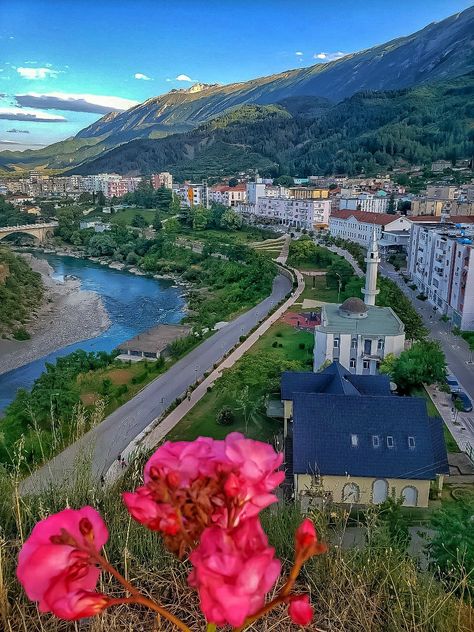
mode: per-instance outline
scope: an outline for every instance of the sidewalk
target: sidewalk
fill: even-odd
[[[285,303],[272,314],[241,344],[223,360],[215,370],[196,387],[194,391],[163,419],[155,419],[122,451],[121,455],[128,464],[131,456],[139,450],[145,452],[154,448],[185,416],[207,392],[208,387],[212,386],[225,369],[232,367],[257,341],[295,302],[304,290],[304,279],[299,271],[293,270],[298,283],[297,287]],[[124,470],[116,460],[107,471],[104,477],[108,485],[122,476]]]
[[[454,439],[462,452],[466,452],[469,454],[470,450],[469,446],[474,447],[474,413],[466,413],[456,410],[453,414],[454,407],[449,393],[446,393],[438,389],[435,385],[425,387],[444,422],[450,431]]]

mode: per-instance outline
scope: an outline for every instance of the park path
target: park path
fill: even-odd
[[[254,332],[221,362],[217,368],[197,386],[194,391],[163,419],[155,419],[121,452],[127,463],[131,456],[138,451],[147,452],[157,446],[167,435],[205,395],[208,391],[221,376],[224,370],[232,367],[259,339],[295,302],[304,290],[304,278],[299,271],[293,269],[297,282],[297,286],[288,299],[262,322]],[[107,484],[117,480],[123,474],[123,470],[117,459],[110,467],[105,476]]]

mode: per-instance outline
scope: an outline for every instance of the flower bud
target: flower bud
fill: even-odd
[[[288,613],[292,621],[298,625],[305,626],[309,624],[313,617],[313,608],[310,604],[308,595],[299,595],[301,596],[294,597],[289,604]]]

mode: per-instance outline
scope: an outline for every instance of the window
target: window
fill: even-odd
[[[387,447],[389,448],[393,448],[394,446],[394,440],[392,436],[387,436]]]
[[[342,502],[356,503],[359,502],[360,494],[360,490],[358,485],[354,483],[348,483],[343,487],[342,498]]]
[[[408,445],[411,449],[415,448],[415,438],[413,436],[409,436],[408,439]]]
[[[334,348],[338,348],[339,346],[339,339],[335,338],[334,341]]]
[[[350,359],[350,368],[356,368],[356,360],[354,359]]]
[[[374,448],[378,448],[380,445],[380,441],[379,436],[375,435],[373,435],[372,438],[372,444]]]
[[[384,341],[383,339],[379,339],[377,345],[378,350],[383,350],[384,348]]]
[[[353,447],[357,447],[358,445],[358,435],[356,434],[351,434],[351,446]]]
[[[370,364],[368,360],[364,360],[363,363],[363,368],[365,369],[369,369]]]
[[[357,338],[352,338],[351,343],[351,348],[353,349],[357,348]]]

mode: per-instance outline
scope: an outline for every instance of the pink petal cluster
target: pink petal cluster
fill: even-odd
[[[237,525],[239,520],[254,516],[277,499],[271,492],[284,480],[284,472],[278,471],[284,455],[276,453],[271,445],[245,438],[241,433],[230,433],[224,441],[203,437],[191,442],[167,442],[154,453],[145,466],[144,475],[145,485],[132,493],[128,492],[123,495],[124,502],[134,519],[151,529],[173,535],[182,528],[186,529],[186,517],[182,515],[180,502],[189,504],[189,498],[185,498],[181,492],[191,489],[194,483],[204,480],[220,482],[212,487],[208,486],[205,491],[208,508],[199,513],[208,517],[208,524],[217,523],[225,528]],[[193,488],[192,498],[195,503],[200,499]],[[183,520],[178,521],[178,512]]]
[[[311,621],[313,617],[313,608],[310,604],[308,595],[302,595],[295,597],[291,601],[288,610],[289,615],[292,621],[297,624],[303,626],[308,625]]]
[[[31,600],[39,602],[39,609],[43,612],[52,612],[58,617],[69,620],[95,615],[106,607],[108,600],[106,596],[95,591],[100,571],[91,559],[90,551],[98,552],[108,539],[108,531],[101,517],[93,508],[86,506],[79,510],[66,509],[37,523],[20,551],[17,572],[17,577]]]
[[[190,559],[194,567],[189,577],[189,584],[198,589],[203,613],[208,621],[220,625],[229,624],[235,627],[241,626],[247,617],[255,613],[263,606],[266,594],[274,585],[280,572],[281,564],[274,556],[274,549],[268,546],[268,541],[257,516],[243,521],[234,529],[225,529],[215,526],[207,528],[203,533],[199,545],[191,554]]]

